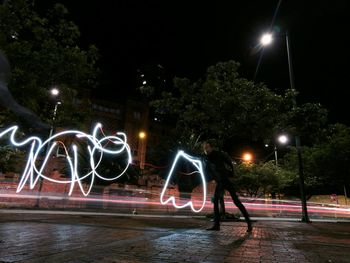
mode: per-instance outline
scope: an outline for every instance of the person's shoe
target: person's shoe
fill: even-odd
[[[206,229],[206,230],[211,231],[219,231],[220,229],[220,225],[215,225],[211,227]]]
[[[248,224],[247,232],[249,233],[252,232],[252,224],[250,224],[252,223]]]

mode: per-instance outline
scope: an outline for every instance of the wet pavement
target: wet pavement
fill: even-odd
[[[308,224],[299,222],[279,221],[258,221],[254,222],[252,234],[246,233],[246,224],[242,222],[222,222],[221,231],[206,231],[207,227],[211,226],[211,222],[207,219],[193,218],[150,217],[130,216],[50,214],[42,214],[22,213],[6,210],[0,210],[0,262],[141,262],[315,262],[319,263],[326,262],[350,262],[350,223],[337,223],[315,222]]]

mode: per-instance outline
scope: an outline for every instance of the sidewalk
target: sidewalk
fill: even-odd
[[[7,210],[0,210],[0,262],[140,262],[313,262],[317,263],[328,262],[350,262],[350,223],[338,223],[316,222],[309,224],[285,221],[255,221],[252,234],[246,234],[246,226],[244,222],[224,222],[220,232],[204,230],[212,224],[207,220],[195,218],[182,218],[130,217],[99,215],[72,215],[68,214],[60,215],[43,213],[29,214],[21,214],[15,211]]]

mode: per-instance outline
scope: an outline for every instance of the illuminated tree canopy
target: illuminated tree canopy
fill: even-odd
[[[244,78],[239,75],[239,63],[232,61],[218,63],[208,68],[207,72],[203,79],[193,82],[185,78],[174,78],[174,90],[170,92],[162,92],[160,97],[155,94],[151,103],[157,113],[165,118],[175,119],[178,137],[183,144],[192,138],[205,137],[215,138],[222,142],[234,138],[242,138],[252,140],[264,140],[272,137],[279,130],[310,131],[311,124],[314,132],[324,122],[326,113],[320,105],[311,103],[293,109],[292,97],[297,95],[290,90],[286,90],[285,94],[279,95],[269,89],[263,83],[255,83]]]

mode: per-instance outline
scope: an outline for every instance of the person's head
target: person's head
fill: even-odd
[[[214,147],[214,144],[212,140],[206,140],[208,141],[204,141],[202,145],[203,146],[203,150],[205,154],[209,154],[213,151]]]

